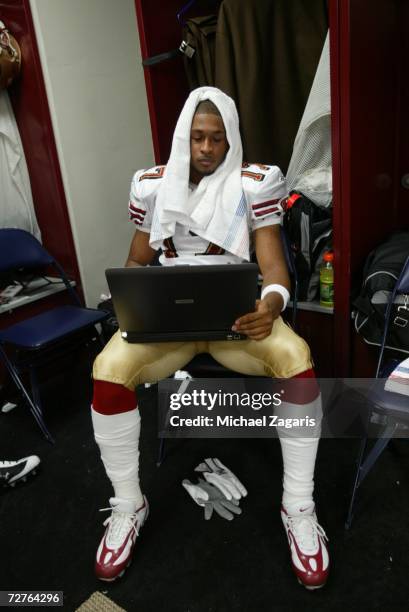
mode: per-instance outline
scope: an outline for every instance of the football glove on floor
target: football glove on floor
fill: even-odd
[[[204,519],[209,521],[214,511],[223,518],[230,521],[233,520],[235,514],[238,515],[242,512],[239,506],[239,501],[232,499],[230,502],[219,489],[200,478],[198,483],[194,484],[187,479],[183,480],[182,485],[195,502],[195,503],[204,508]]]
[[[200,472],[207,482],[218,488],[228,500],[238,500],[247,495],[247,490],[233,472],[226,467],[218,458],[207,458],[195,468],[195,472]]]

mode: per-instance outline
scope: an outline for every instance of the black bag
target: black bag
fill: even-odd
[[[284,205],[285,211],[284,226],[293,252],[298,281],[298,299],[310,301],[316,298],[319,287],[319,272],[323,259],[324,252],[332,249],[332,209],[319,207],[301,193],[293,191]]]
[[[385,322],[386,308],[392,292],[409,254],[409,232],[399,232],[394,234],[387,240],[369,254],[366,261],[363,274],[363,284],[359,296],[352,302],[355,310],[355,329],[363,338],[366,343],[377,346],[381,345]],[[409,296],[397,295],[392,308],[388,334],[385,347],[401,353],[409,354],[409,304],[407,312],[402,306],[409,301]]]

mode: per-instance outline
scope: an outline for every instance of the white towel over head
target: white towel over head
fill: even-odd
[[[176,222],[186,226],[201,237],[244,259],[249,259],[249,239],[247,206],[242,188],[241,171],[243,153],[237,111],[234,101],[219,89],[211,87],[201,87],[191,92],[181,112],[174,132],[171,153],[157,197],[150,235],[150,245],[157,250],[164,240],[174,235]],[[229,149],[224,160],[212,174],[202,178],[196,190],[189,191],[191,126],[196,109],[200,101],[211,100],[219,110],[223,120],[229,145]]]

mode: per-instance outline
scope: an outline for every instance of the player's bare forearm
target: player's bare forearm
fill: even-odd
[[[279,224],[265,227],[255,231],[254,236],[255,246],[257,259],[261,273],[263,277],[263,288],[271,284],[279,284],[290,290],[290,281],[287,266],[283,250]],[[268,305],[269,309],[275,314],[275,319],[279,315],[283,306],[283,297],[278,293],[273,292],[268,294],[264,299]]]
[[[129,252],[125,265],[125,267],[138,267],[147,265],[151,263],[155,255],[155,250],[150,247],[149,242],[150,234],[136,230],[132,240]]]
[[[257,261],[263,278],[263,287],[274,283],[282,285],[290,290],[290,281],[281,239],[280,228],[279,224],[258,229],[254,233],[254,238]]]
[[[254,232],[254,237],[257,259],[263,278],[263,287],[272,284],[279,284],[289,289],[290,283],[286,262],[282,247],[279,224],[259,229]],[[262,300],[257,300],[254,312],[248,313],[236,320],[232,329],[240,332],[255,340],[262,340],[270,334],[275,320],[280,314],[283,307],[283,299],[280,293],[271,292]]]

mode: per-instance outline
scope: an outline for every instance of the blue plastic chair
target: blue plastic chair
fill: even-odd
[[[47,311],[0,330],[0,356],[4,362],[12,379],[28,404],[31,412],[38,425],[48,441],[54,441],[43,419],[38,381],[36,372],[37,368],[50,362],[59,354],[66,353],[87,339],[94,337],[103,347],[103,343],[95,325],[107,318],[108,312],[83,307],[77,294],[71,285],[67,276],[60,265],[31,234],[23,230],[7,228],[0,230],[0,274],[15,274],[19,271],[53,269],[70,294],[73,304],[55,307]],[[31,396],[23,383],[22,375],[27,370],[30,376]]]
[[[395,358],[392,362],[385,360],[385,352],[387,348],[387,339],[391,324],[409,327],[409,256],[408,256],[389,299],[385,315],[385,322],[374,382],[367,394],[365,400],[368,404],[367,434],[362,438],[358,455],[356,471],[353,484],[351,498],[346,523],[347,529],[351,526],[354,514],[354,510],[358,489],[398,429],[403,426],[409,426],[409,396],[384,390],[385,380],[399,362]],[[372,448],[368,451],[369,441],[368,429],[375,414],[377,423],[382,423],[382,428]],[[393,318],[392,311],[394,303],[399,295],[407,296],[399,310],[399,314]]]

